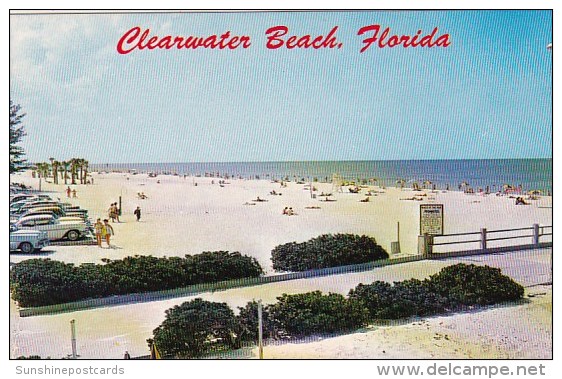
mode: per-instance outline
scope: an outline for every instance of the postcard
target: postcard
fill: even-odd
[[[553,222],[553,10],[174,11],[10,11],[10,174],[10,359],[136,360],[141,359],[282,359],[463,360],[480,359],[547,360],[553,358],[552,288]],[[438,374],[460,375],[466,367],[428,367]]]

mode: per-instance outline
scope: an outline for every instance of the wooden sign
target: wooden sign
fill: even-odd
[[[420,204],[420,235],[444,235],[443,210],[443,204]]]

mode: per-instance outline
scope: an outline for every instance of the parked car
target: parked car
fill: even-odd
[[[27,203],[20,207],[20,212],[23,212],[28,210],[28,209],[40,207],[53,206],[59,206],[59,202],[51,200],[35,200],[37,201],[32,201]]]
[[[43,248],[49,245],[50,242],[47,233],[43,231],[33,230],[17,230],[11,227],[10,234],[10,251],[15,251],[19,250],[26,254],[41,250]]]
[[[84,219],[88,218],[88,211],[83,209],[76,208],[72,208],[68,209],[63,205],[57,203],[51,204],[40,202],[38,203],[34,203],[28,204],[21,206],[18,210],[12,209],[10,213],[13,218],[18,218],[22,216],[32,214],[36,211],[50,211],[54,213],[59,217],[68,216],[75,216]]]
[[[24,200],[29,201],[50,200],[51,200],[50,196],[46,195],[34,194],[20,193],[16,193],[18,194],[14,194],[10,195],[10,203],[13,203]]]
[[[52,216],[56,219],[62,222],[65,221],[74,221],[78,222],[83,221],[89,223],[89,221],[80,216],[65,216],[58,212],[52,210],[46,209],[37,208],[39,209],[32,209],[26,212],[20,216],[18,215],[10,215],[10,223],[14,224],[21,220],[27,219],[31,216],[42,215],[47,215]]]
[[[89,225],[83,221],[60,221],[51,215],[34,215],[32,216],[28,216],[23,219],[20,219],[15,225],[18,230],[24,229],[45,231],[50,241],[66,238],[74,242],[84,236],[91,234]]]

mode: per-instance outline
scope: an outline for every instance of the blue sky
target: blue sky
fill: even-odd
[[[483,158],[528,158],[552,156],[552,60],[545,46],[552,41],[552,15],[550,11],[483,11],[403,12],[383,11],[373,12],[216,13],[48,15],[10,15],[10,97],[26,111],[25,124],[28,134],[23,143],[30,161],[83,157],[92,162],[173,162],[420,159]],[[252,37],[250,49],[222,50],[143,50],[120,56],[116,50],[117,40],[133,26],[150,29],[154,35],[204,36],[226,32]],[[362,26],[379,24],[397,34],[430,33],[435,26],[452,37],[448,48],[371,48],[359,54],[364,37],[356,34]],[[338,50],[269,50],[265,48],[265,30],[274,25],[287,25],[293,34],[324,35],[338,25],[337,38],[344,46]]]

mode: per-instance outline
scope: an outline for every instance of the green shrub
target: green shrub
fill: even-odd
[[[366,236],[361,236],[350,234],[326,234],[302,243],[292,242],[275,247],[272,252],[272,261],[274,270],[279,271],[301,271],[324,268],[363,263],[388,258],[388,254],[373,238]]]
[[[255,259],[236,252],[219,251],[204,253],[192,256],[163,258],[148,256],[127,257],[121,260],[104,259],[102,265],[84,264],[77,266],[47,259],[31,259],[15,264],[10,273],[10,282],[13,299],[24,307],[50,305],[90,298],[172,289],[190,285],[226,280],[261,276],[263,270]]]
[[[500,270],[486,266],[458,264],[444,268],[437,274],[425,280],[410,279],[392,284],[376,281],[368,285],[360,284],[349,292],[348,297],[332,293],[324,295],[319,291],[292,295],[284,294],[277,298],[277,303],[263,307],[263,326],[264,338],[293,336],[300,337],[314,334],[341,333],[363,327],[369,320],[382,319],[396,319],[414,316],[426,316],[438,314],[465,305],[484,305],[522,298],[524,288],[508,277],[502,275]],[[223,303],[210,303],[197,299],[166,311],[166,320],[154,332],[154,340],[161,351],[166,355],[181,357],[197,357],[209,350],[211,339],[215,339],[227,349],[239,348],[242,341],[257,341],[258,333],[257,302],[251,301],[241,308],[238,316],[234,316],[231,310]]]
[[[348,299],[341,295],[332,293],[325,295],[318,291],[308,293],[292,295],[283,294],[276,303],[268,307],[269,316],[273,323],[277,333],[293,336],[304,336],[313,334],[332,333],[339,333],[364,326],[368,318],[368,312],[362,303]]]
[[[83,282],[78,269],[74,265],[48,259],[31,259],[15,264],[10,271],[10,285],[12,294],[12,298],[24,307],[29,306],[54,304],[77,300],[90,295],[88,288]]]
[[[491,305],[499,302],[516,300],[522,298],[524,291],[523,287],[505,275],[501,274],[501,270],[487,266],[459,264],[443,268],[440,272],[423,281],[412,279],[391,284],[381,281],[377,281],[368,285],[360,284],[349,292],[349,298],[362,302],[368,310],[371,319],[395,319],[413,316],[427,316],[442,313],[448,310],[460,308],[464,306],[483,305]]]
[[[425,316],[437,314],[445,311],[447,300],[438,294],[432,293],[426,281],[420,281],[416,279],[411,279],[400,282],[395,282],[393,286],[386,282],[378,281],[368,285],[360,284],[349,292],[349,298],[362,302],[368,310],[371,319],[395,319],[413,316]]]
[[[468,265],[461,263],[451,266],[445,267],[438,273],[430,277],[429,282],[431,290],[440,295],[448,298],[450,306],[454,308],[462,306],[481,305],[489,305],[505,301],[511,301],[519,299],[524,295],[524,288],[509,277],[502,274],[500,269],[487,266],[481,266],[472,264]]]
[[[238,337],[239,341],[258,341],[258,329],[259,325],[258,318],[258,304],[255,300],[247,303],[245,307],[238,307],[239,311],[237,318],[239,324],[239,328],[236,333]],[[274,327],[267,306],[262,306],[262,324],[263,338],[274,337]]]
[[[237,327],[237,321],[231,308],[225,303],[209,302],[198,298],[167,310],[165,319],[162,324],[153,330],[153,339],[148,340],[149,344],[154,342],[162,356],[181,358],[188,358],[199,357],[208,351],[212,346],[223,345],[227,348],[234,348],[235,331]]]

